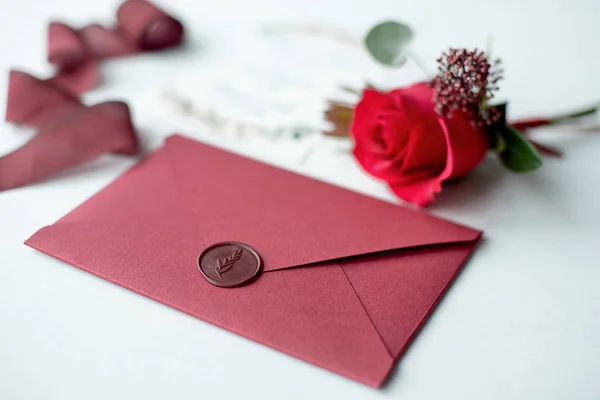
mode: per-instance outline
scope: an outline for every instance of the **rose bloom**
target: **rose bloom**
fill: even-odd
[[[387,182],[395,194],[402,199],[422,207],[433,201],[435,194],[440,192],[442,182],[465,175],[473,169],[483,158],[489,148],[489,138],[483,129],[474,127],[465,113],[457,112],[449,119],[440,117],[435,111],[433,101],[434,90],[426,83],[420,83],[409,87],[382,93],[371,89],[365,90],[361,101],[355,108],[351,132],[355,142],[354,155],[363,168],[372,175]]]

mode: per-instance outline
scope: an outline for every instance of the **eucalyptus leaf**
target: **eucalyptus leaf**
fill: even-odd
[[[413,33],[410,27],[404,24],[392,21],[388,21],[379,24],[372,28],[365,38],[365,44],[369,52],[376,60],[382,64],[390,66],[401,66],[407,61],[406,50],[413,37]]]
[[[516,129],[508,125],[507,128],[501,133],[505,143],[505,148],[499,155],[505,167],[515,172],[523,173],[532,171],[538,168],[542,165],[542,161],[538,152],[530,142]]]

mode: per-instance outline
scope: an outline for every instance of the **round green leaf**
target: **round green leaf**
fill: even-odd
[[[538,152],[524,136],[519,131],[509,125],[504,131],[502,136],[505,142],[505,149],[500,153],[500,157],[504,165],[509,169],[513,171],[522,173],[532,171],[538,168],[542,165],[542,161]]]
[[[413,35],[411,28],[404,24],[391,21],[387,21],[379,24],[372,28],[365,38],[365,45],[372,56],[379,62],[385,65],[394,66],[400,66],[406,62],[407,58],[405,52],[408,45],[412,39]]]

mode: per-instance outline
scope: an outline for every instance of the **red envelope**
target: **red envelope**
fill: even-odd
[[[379,387],[476,246],[481,232],[305,177],[174,135],[161,148],[58,222],[37,232],[26,244],[44,253],[183,312],[318,366],[374,387]],[[265,270],[254,281],[241,287],[221,288],[208,282],[198,269],[198,255],[209,246],[222,241],[240,241],[254,248],[262,258]]]

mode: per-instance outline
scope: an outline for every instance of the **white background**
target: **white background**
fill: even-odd
[[[55,221],[123,172],[135,160],[107,157],[37,185],[0,194],[0,399],[328,399],[596,399],[600,398],[600,263],[597,256],[600,237],[600,133],[578,133],[573,129],[539,131],[539,138],[564,148],[567,156],[561,160],[548,159],[540,171],[522,176],[505,172],[493,158],[487,159],[469,178],[446,189],[429,211],[487,231],[485,241],[401,361],[387,385],[381,390],[371,389],[206,324],[37,253],[21,244],[36,230]],[[129,100],[148,149],[157,146],[168,133],[178,131],[380,198],[398,203],[385,187],[362,172],[347,151],[349,144],[315,138],[299,141],[233,140],[213,134],[197,122],[173,112],[160,97],[166,87],[198,101],[223,101],[222,86],[247,80],[246,91],[273,79],[297,85],[314,75],[314,85],[291,101],[298,109],[282,119],[305,118],[319,121],[320,98],[337,85],[367,79],[388,84],[409,82],[424,76],[413,64],[397,72],[378,68],[359,52],[344,58],[349,50],[337,42],[314,47],[293,45],[287,57],[277,53],[290,37],[277,37],[275,46],[256,33],[265,23],[324,22],[342,27],[359,38],[371,24],[388,17],[409,22],[418,33],[413,48],[431,71],[435,58],[446,47],[484,46],[491,35],[494,54],[503,58],[507,74],[499,97],[511,100],[510,116],[552,113],[590,104],[600,99],[600,4],[595,0],[550,1],[544,0],[425,0],[387,1],[163,0],[158,2],[184,19],[191,42],[185,50],[116,61],[103,64],[104,85],[84,97],[89,104],[118,97]],[[48,20],[60,18],[77,25],[112,21],[117,0],[0,0],[0,93],[6,93],[9,68],[18,67],[42,77],[52,72],[45,62],[45,37]],[[0,154],[15,149],[29,138],[32,133],[3,124],[0,128]],[[300,161],[311,147],[315,149],[304,163]],[[243,105],[232,109],[233,114],[243,112]]]

